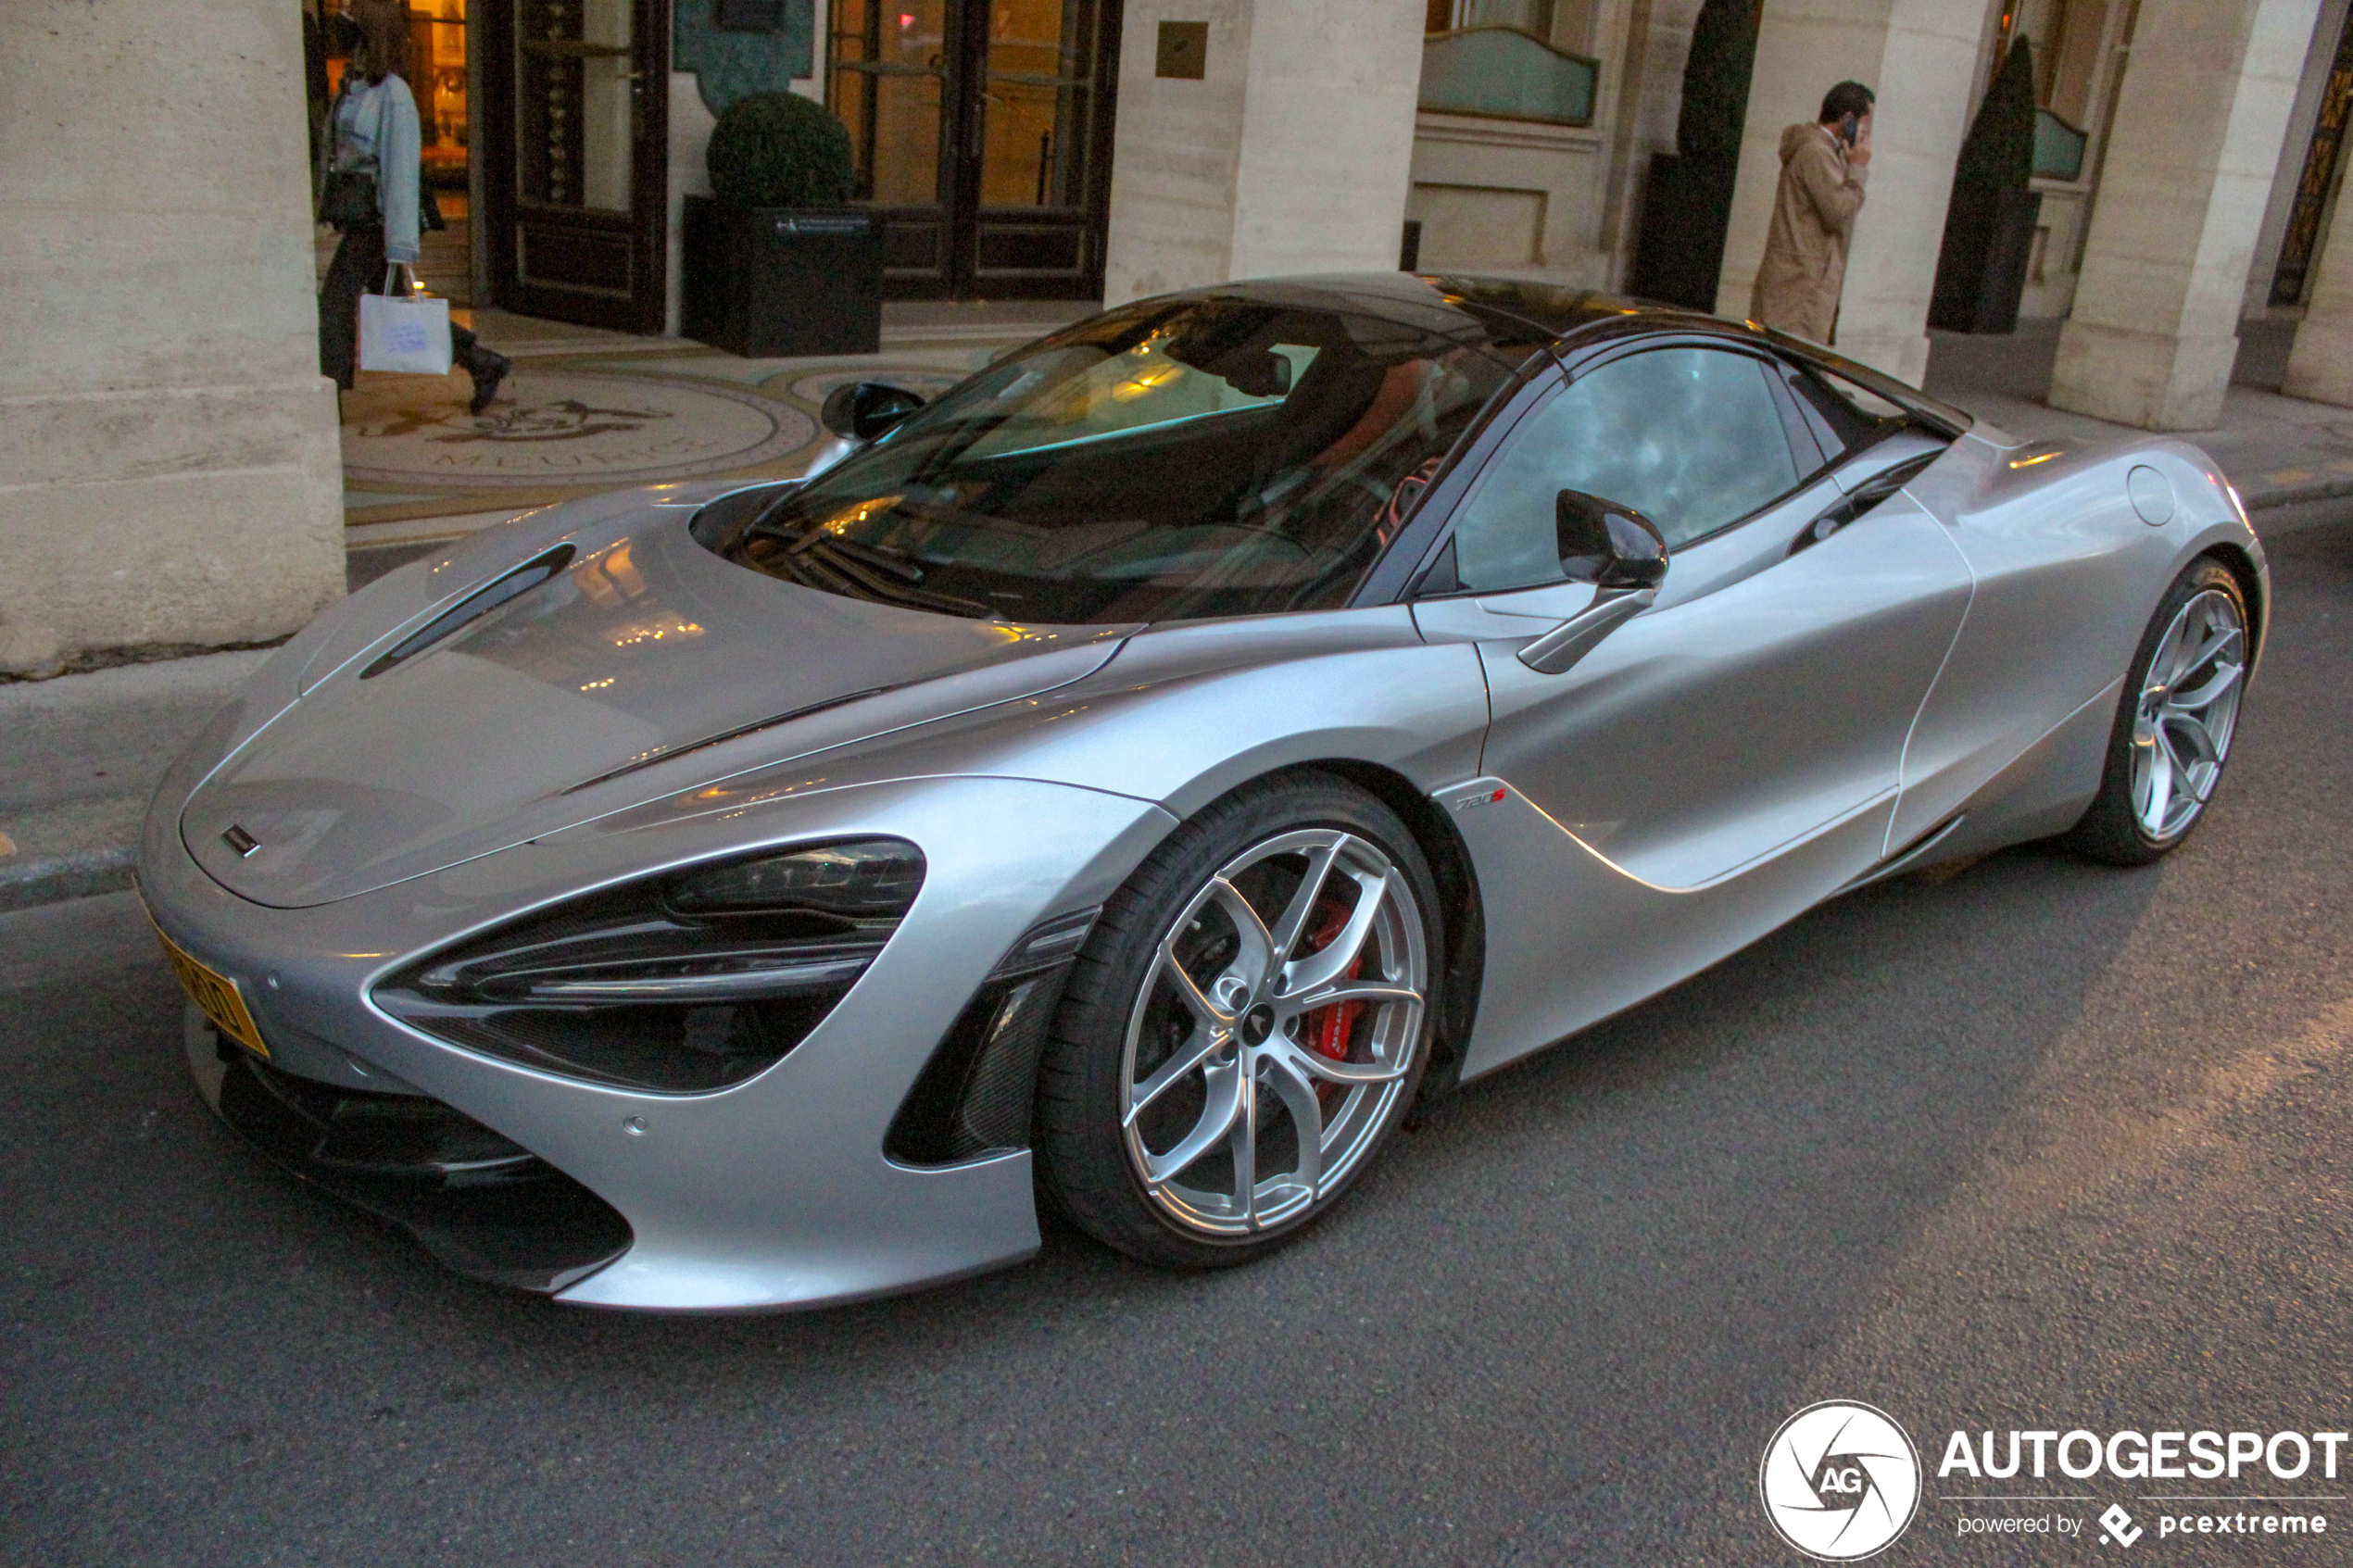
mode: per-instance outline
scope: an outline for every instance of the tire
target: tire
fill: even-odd
[[[1088,1235],[1141,1261],[1183,1270],[1249,1262],[1286,1244],[1326,1215],[1372,1162],[1410,1108],[1430,1054],[1443,949],[1435,884],[1415,840],[1396,815],[1370,795],[1328,774],[1302,772],[1257,781],[1212,804],[1175,831],[1108,903],[1073,969],[1040,1066],[1037,1168],[1046,1198]],[[1290,962],[1266,961],[1288,928]]]
[[[2234,575],[2212,558],[2202,558],[2185,569],[2163,596],[2132,659],[2109,740],[2099,794],[2063,842],[2094,859],[2122,866],[2148,865],[2179,847],[2201,821],[2226,763],[2245,683],[2248,646],[2246,597]]]

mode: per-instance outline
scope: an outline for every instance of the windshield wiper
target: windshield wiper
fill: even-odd
[[[799,561],[786,556],[786,566],[809,584],[832,591],[975,619],[993,619],[1000,613],[992,608],[975,601],[918,588],[902,578],[893,581],[877,563],[869,565],[856,551],[843,547],[843,542],[826,535],[812,542],[807,555]]]
[[[796,554],[815,550],[846,557],[856,563],[887,571],[911,583],[921,583],[925,575],[925,571],[898,552],[824,533],[812,533],[802,536],[788,547]]]

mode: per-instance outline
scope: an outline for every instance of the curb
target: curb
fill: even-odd
[[[2353,495],[2353,477],[2318,480],[2298,484],[2243,493],[2241,501],[2249,512],[2276,508],[2309,502]]]
[[[136,852],[128,847],[112,847],[36,859],[13,866],[0,860],[0,914],[131,888]]]

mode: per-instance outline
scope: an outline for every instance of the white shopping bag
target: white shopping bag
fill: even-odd
[[[423,296],[397,297],[362,294],[359,307],[359,368],[366,370],[414,373],[439,376],[447,375],[453,363],[447,299]]]

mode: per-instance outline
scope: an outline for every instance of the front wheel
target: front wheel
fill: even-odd
[[[2196,825],[2220,781],[2233,738],[2250,652],[2245,596],[2233,573],[2212,558],[2200,558],[2183,572],[2162,599],[2134,656],[2111,737],[2100,792],[2066,840],[2085,854],[2119,865],[2149,864],[2183,843]]]
[[[1403,824],[1378,800],[1334,778],[1307,774],[1249,785],[1188,821],[1111,901],[1074,971],[1040,1073],[1038,1160],[1047,1192],[1083,1230],[1143,1261],[1194,1269],[1241,1262],[1274,1249],[1322,1216],[1374,1157],[1409,1107],[1429,1051],[1439,939],[1435,888],[1423,857]]]

